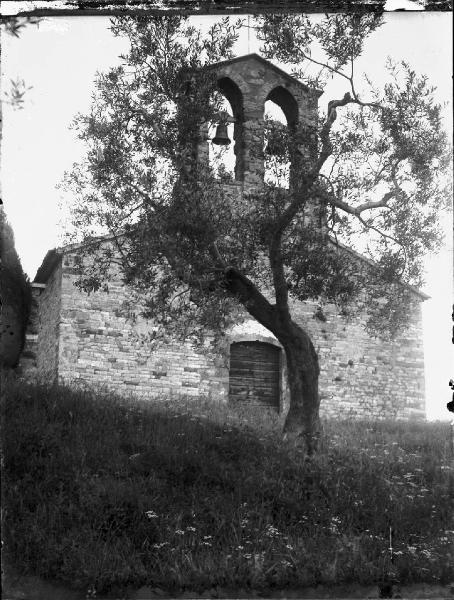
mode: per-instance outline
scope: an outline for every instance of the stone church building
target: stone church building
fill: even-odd
[[[215,352],[198,351],[188,344],[170,343],[155,349],[143,341],[140,335],[151,326],[144,318],[131,319],[131,294],[118,273],[112,273],[108,292],[99,290],[88,295],[74,286],[76,245],[48,252],[33,282],[34,308],[20,365],[25,377],[36,377],[42,381],[112,388],[117,392],[135,393],[149,397],[185,395],[256,405],[258,411],[267,407],[282,413],[288,408],[285,356],[279,343],[270,332],[249,316],[225,332],[223,346]],[[419,308],[412,312],[409,328],[392,342],[369,337],[364,328],[365,316],[359,312],[348,321],[331,304],[319,311],[317,302],[292,302],[293,318],[310,333],[320,360],[321,416],[346,417],[364,417],[425,418],[421,302],[428,297],[416,290],[412,290]],[[232,193],[242,196],[245,191],[263,183],[264,173],[263,145],[264,105],[269,99],[281,108],[290,127],[307,131],[316,126],[319,91],[310,88],[254,53],[214,65],[219,89],[231,105],[235,156],[234,179],[229,185]],[[201,161],[209,158],[208,129],[198,149]]]

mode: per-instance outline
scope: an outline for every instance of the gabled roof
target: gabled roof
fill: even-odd
[[[336,247],[350,254],[361,261],[368,264],[373,267],[377,266],[375,262],[371,259],[363,255],[349,247],[329,237],[330,242]],[[400,284],[413,292],[423,300],[430,299],[430,296],[421,291],[414,286],[406,283]]]
[[[40,283],[45,284],[48,280],[50,276],[59,263],[61,259],[61,252],[57,249],[50,249],[46,254],[44,258],[42,263],[38,269],[34,279],[32,283]]]
[[[108,241],[119,237],[119,235],[116,236],[112,235],[104,235],[106,236],[93,237],[84,242],[75,243],[49,250],[46,254],[41,265],[38,269],[34,279],[32,283],[46,283],[50,276],[61,260],[62,256],[78,250],[78,249],[92,245]]]
[[[306,91],[314,93],[319,96],[324,92],[316,88],[311,88],[296,78],[262,57],[256,53],[251,53],[223,61],[222,61],[208,65],[204,68],[211,69],[219,69],[220,67],[227,66],[231,64],[256,60],[266,66],[266,68],[274,71],[279,74],[279,75],[293,84],[301,87]]]
[[[91,240],[86,242],[72,244],[62,247],[49,250],[46,255],[34,278],[33,283],[46,283],[52,273],[59,263],[63,255],[77,250],[90,245],[108,241],[119,237],[119,235],[107,235],[89,239]],[[329,237],[331,243],[340,249],[349,253],[356,258],[372,266],[376,266],[374,261],[339,242]],[[417,288],[409,284],[404,283],[403,285],[424,301],[431,297]]]

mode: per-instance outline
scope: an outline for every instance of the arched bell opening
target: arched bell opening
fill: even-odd
[[[280,86],[271,91],[267,97],[264,108],[265,125],[264,146],[265,172],[264,179],[267,184],[282,188],[289,189],[292,175],[292,139],[297,127],[298,117],[298,105],[293,95],[284,88]]]
[[[208,130],[209,148],[209,164],[214,174],[221,179],[236,181],[242,181],[244,176],[243,155],[243,98],[240,89],[230,78],[225,77],[218,80],[218,90],[212,99],[215,103],[218,110],[217,118],[210,126]]]

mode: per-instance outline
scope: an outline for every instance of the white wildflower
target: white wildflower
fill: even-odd
[[[337,534],[339,533],[339,529],[338,525],[342,522],[341,521],[340,517],[336,516],[335,516],[331,518],[331,522],[329,528],[332,534]]]
[[[279,537],[281,534],[277,528],[271,525],[268,525],[265,531],[265,535],[270,538]]]

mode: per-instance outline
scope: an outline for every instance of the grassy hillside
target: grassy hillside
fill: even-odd
[[[264,589],[312,585],[316,583],[378,583],[383,581],[447,583],[452,577],[454,530],[452,507],[454,496],[453,450],[449,424],[340,422],[325,422],[320,454],[310,464],[281,441],[278,417],[270,415],[255,416],[196,401],[163,400],[157,404],[134,402],[104,393],[93,395],[60,387],[49,388],[9,383],[4,389],[2,411],[4,537],[9,558],[21,571],[54,578],[104,594],[117,587],[153,585],[173,592],[223,587]]]

